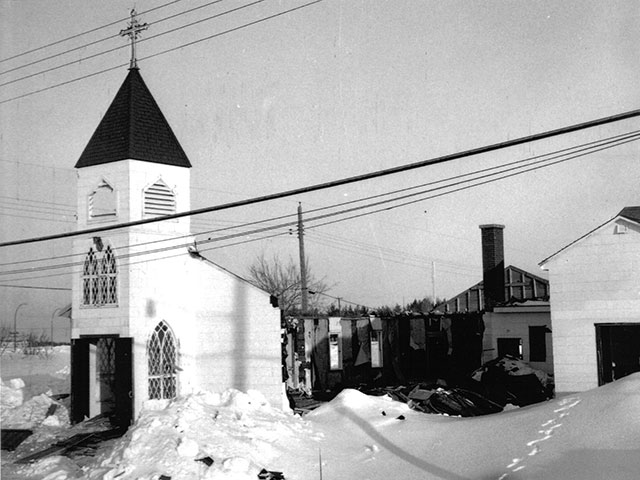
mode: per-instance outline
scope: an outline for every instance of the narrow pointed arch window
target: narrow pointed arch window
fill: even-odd
[[[168,325],[162,320],[155,328],[147,346],[148,361],[149,399],[167,399],[176,397],[176,379],[177,353],[176,342],[173,333]]]
[[[85,258],[83,266],[83,273],[82,278],[83,290],[82,305],[93,305],[97,299],[98,283],[98,260],[95,251],[91,248],[90,248]]]
[[[115,254],[111,246],[107,246],[104,252],[96,251],[91,247],[88,252],[83,263],[82,280],[82,306],[92,307],[107,305],[117,305],[118,301],[117,289],[118,285],[117,278],[117,264]]]
[[[159,178],[155,183],[145,189],[144,192],[143,213],[145,217],[152,217],[172,214],[176,212],[176,201],[175,194],[171,188],[166,183]]]
[[[100,299],[103,304],[112,305],[117,303],[117,267],[114,253],[111,246],[107,246],[101,262],[100,283]]]

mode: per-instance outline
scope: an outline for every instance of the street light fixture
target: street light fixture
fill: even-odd
[[[18,310],[23,306],[28,304],[26,302],[18,305],[14,313],[14,328],[12,334],[13,332],[14,342],[14,347],[13,351],[16,352],[17,350],[17,338],[18,334],[17,327],[17,318]]]

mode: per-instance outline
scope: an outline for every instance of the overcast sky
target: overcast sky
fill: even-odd
[[[204,207],[277,192],[405,164],[639,109],[640,5],[637,1],[325,1],[235,31],[213,36],[306,3],[269,0],[154,38],[150,37],[249,3],[225,0],[172,19],[163,19],[211,1],[0,0],[1,59],[123,19],[134,3],[140,13],[171,2],[138,18],[150,24],[138,46],[139,69],[192,163],[192,207]],[[505,224],[506,262],[543,276],[538,262],[617,214],[624,206],[640,204],[639,143],[634,142],[520,175],[385,212],[321,226],[308,222],[305,240],[313,272],[333,286],[329,294],[372,307],[405,302],[434,292],[440,297],[450,297],[481,280],[480,223]],[[128,24],[125,20],[87,35],[0,63],[0,84],[31,76],[0,87],[0,109],[1,137],[0,242],[75,229],[75,174],[73,167],[125,77],[129,55],[126,40],[116,34]],[[299,201],[305,211],[427,183],[639,130],[639,118],[510,149],[242,209],[193,218],[195,232],[295,213]],[[2,321],[11,323],[17,306],[26,301],[19,313],[23,325],[48,325],[55,308],[68,304],[70,292],[0,287]],[[297,258],[298,247],[295,235],[284,236],[207,251],[208,258],[241,275],[259,253]],[[2,275],[2,271],[42,264],[1,265],[0,284],[70,288],[70,275],[38,270],[18,276]],[[69,240],[0,249],[0,263],[70,254]],[[27,66],[39,59],[78,47],[75,51]],[[110,71],[52,88],[48,88],[113,67]],[[112,52],[92,58],[86,57],[121,46]],[[76,63],[39,74],[69,61]],[[197,43],[166,53],[160,53],[193,42]]]

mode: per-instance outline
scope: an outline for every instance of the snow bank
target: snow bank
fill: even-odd
[[[222,393],[200,393],[170,401],[151,401],[147,402],[137,422],[117,444],[111,452],[98,460],[97,466],[87,473],[87,478],[150,479],[155,479],[162,475],[178,478],[225,479],[256,479],[261,469],[276,470],[282,466],[282,461],[295,452],[292,447],[300,444],[300,439],[310,435],[309,427],[301,418],[271,407],[259,392],[244,393],[234,390],[229,390]],[[209,458],[213,463],[208,467]]]
[[[21,379],[13,379],[6,382],[0,380],[0,421],[3,428],[26,429],[33,429],[43,426],[56,427],[69,426],[68,410],[60,403],[53,400],[50,392],[32,397],[25,402],[25,382]]]
[[[65,345],[61,346],[48,347],[39,354],[27,355],[20,350],[16,352],[6,351],[2,353],[2,378],[6,383],[12,379],[21,379],[25,382],[24,391],[24,398],[27,399],[50,391],[54,394],[70,393],[70,346]]]
[[[258,392],[243,393],[232,390],[220,393],[200,393],[171,401],[152,401],[147,403],[139,418],[123,438],[108,442],[96,456],[73,460],[57,456],[47,458],[30,465],[17,466],[9,463],[16,455],[3,453],[2,477],[14,480],[117,479],[158,479],[162,474],[177,479],[256,479],[260,468],[284,472],[286,480],[306,480],[322,478],[331,479],[481,479],[570,479],[614,478],[618,480],[637,480],[640,469],[640,377],[638,373],[599,388],[566,396],[515,410],[480,417],[460,418],[420,413],[387,397],[373,397],[354,390],[345,390],[333,400],[301,418],[271,407]],[[24,377],[25,388],[18,380],[3,382],[2,412],[14,410],[14,422],[41,418],[41,414],[18,414],[18,409],[33,402],[41,413],[49,401],[39,397],[26,401],[30,380],[52,379],[63,367],[54,359],[42,365],[41,376]],[[35,436],[47,432],[68,432],[68,427],[47,427],[44,421],[36,427]],[[7,365],[3,356],[3,374],[10,369],[36,372],[35,367]],[[39,384],[36,388],[46,392],[48,384]],[[204,461],[208,456],[214,463],[209,466]],[[35,359],[19,359],[28,362],[39,362]]]

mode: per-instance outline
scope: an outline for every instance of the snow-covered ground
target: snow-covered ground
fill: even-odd
[[[158,479],[162,475],[176,479],[255,479],[262,468],[283,472],[287,479],[497,479],[640,479],[640,373],[600,388],[552,400],[545,403],[483,417],[459,418],[419,413],[387,397],[372,397],[353,390],[345,390],[335,399],[302,418],[270,407],[258,392],[203,392],[169,402],[149,401],[141,416],[124,437],[110,442],[94,457],[85,458],[80,462],[56,455],[29,465],[12,464],[29,446],[30,439],[14,453],[2,452],[2,479]],[[59,348],[48,358],[35,358],[7,355],[2,356],[2,428],[27,424],[34,428],[40,443],[69,429],[65,407],[61,405],[52,416],[45,418],[42,411],[51,407],[44,396],[28,397],[50,390],[57,394],[68,385],[68,349]],[[208,456],[215,462],[209,466],[198,460]],[[27,387],[20,388],[21,382],[8,380],[22,377]],[[28,392],[22,402],[19,392]]]

